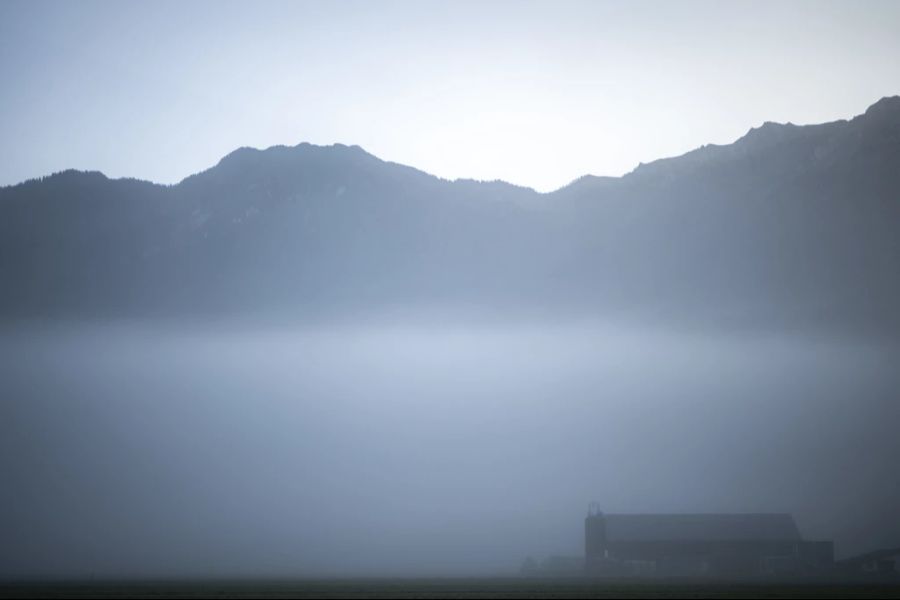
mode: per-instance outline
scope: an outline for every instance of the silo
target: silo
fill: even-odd
[[[585,520],[585,555],[586,567],[598,559],[606,558],[606,520],[597,503],[590,503],[588,514]]]

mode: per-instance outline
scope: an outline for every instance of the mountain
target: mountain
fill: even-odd
[[[688,325],[819,328],[896,335],[900,332],[900,241],[900,97],[884,98],[852,120],[805,126],[766,123],[729,145],[707,145],[681,156],[643,164],[621,178],[586,176],[548,195],[502,182],[447,181],[403,165],[385,162],[353,145],[240,148],[209,169],[168,187],[130,179],[111,180],[99,173],[68,171],[0,189],[0,313],[5,319],[276,314],[289,316],[342,315],[386,309],[473,310],[648,319]]]

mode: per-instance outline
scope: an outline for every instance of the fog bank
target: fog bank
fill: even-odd
[[[590,500],[611,512],[793,512],[805,537],[835,539],[838,556],[900,542],[900,483],[897,478],[900,354],[895,346],[789,336],[695,335],[594,323],[449,326],[393,323],[361,327],[227,328],[175,328],[146,324],[9,329],[0,341],[0,577],[77,577],[394,575],[513,573],[526,556],[582,553],[582,518]]]

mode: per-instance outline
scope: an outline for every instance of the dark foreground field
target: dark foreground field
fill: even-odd
[[[622,580],[494,578],[450,579],[344,579],[289,581],[225,582],[184,582],[28,583],[0,584],[0,597],[15,598],[258,598],[900,598],[900,581],[894,579],[845,582],[802,581],[778,582],[671,581],[655,580],[632,581]]]

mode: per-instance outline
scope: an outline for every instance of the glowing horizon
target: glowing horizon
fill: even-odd
[[[705,144],[729,144],[763,122],[819,123],[852,117],[882,97],[900,93],[900,5],[894,3],[690,4],[642,3],[369,3],[153,4],[7,2],[0,5],[0,168],[0,186],[72,168],[169,184],[209,167],[236,148],[308,143],[357,145],[383,160],[405,164],[445,179],[500,180],[545,192],[555,190],[584,175],[621,176],[643,162],[679,155]]]

